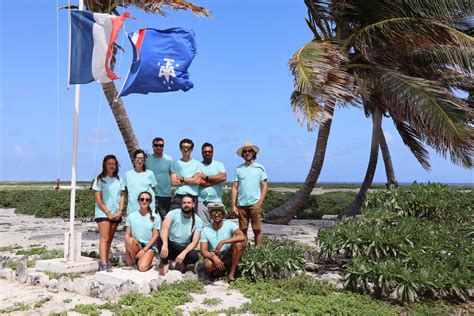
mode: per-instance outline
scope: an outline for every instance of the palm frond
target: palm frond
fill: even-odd
[[[343,65],[348,61],[337,44],[326,41],[317,41],[315,40],[308,43],[296,52],[289,61],[289,67],[294,77],[294,86],[295,92],[291,97],[293,110],[297,113],[307,113],[308,129],[313,128],[317,124],[323,123],[328,117],[320,114],[322,109],[326,106],[333,106],[337,103],[341,103],[348,102],[357,97],[357,93],[351,89],[353,85],[347,71]],[[311,109],[312,105],[320,108],[318,109]],[[297,119],[301,122],[301,118]]]
[[[427,144],[435,149],[438,153],[444,157],[449,153],[452,162],[467,168],[472,167],[472,157],[474,153],[474,128],[468,124],[473,115],[466,102],[460,98],[456,97],[449,91],[436,82],[418,78],[406,76],[395,72],[381,70],[381,75],[378,81],[380,85],[379,88],[384,91],[384,103],[393,118],[400,121],[405,121],[420,135]]]
[[[429,154],[427,150],[423,145],[421,136],[405,122],[399,121],[392,118],[394,123],[403,142],[408,147],[420,164],[425,170],[430,171],[431,167],[429,160]]]
[[[326,41],[311,41],[296,52],[289,61],[289,67],[294,77],[295,90],[314,96],[315,98],[328,99],[333,99],[337,101],[349,100],[355,96],[346,85],[349,81],[349,76],[343,65],[347,62],[347,58],[336,44]]]
[[[420,71],[435,71],[440,74],[446,70],[454,71],[461,75],[467,76],[472,73],[474,66],[474,44],[471,48],[466,48],[450,45],[441,45],[435,48],[427,50],[418,49],[409,54],[407,59],[401,59],[406,62],[405,64],[413,65]]]
[[[428,50],[437,48],[441,45],[454,46],[461,48],[472,49],[474,42],[473,38],[453,28],[441,23],[417,18],[405,17],[399,17],[381,21],[362,27],[345,40],[344,46],[348,49],[354,45],[369,61],[374,57],[374,51],[378,53],[395,49],[412,51],[416,49]]]
[[[306,124],[308,131],[312,131],[320,124],[325,122],[332,117],[324,108],[324,106],[320,105],[314,97],[308,94],[301,93],[300,91],[294,91],[291,96],[291,104],[293,112],[294,112],[298,122],[302,125]]]
[[[462,18],[472,15],[474,7],[474,2],[470,0],[422,0],[424,1],[416,0],[404,0],[401,5],[397,5],[393,4],[393,8],[401,14],[401,15],[409,17],[418,17],[426,19],[430,19],[445,23],[454,24]]]
[[[207,17],[211,17],[211,13],[206,8],[194,4],[185,0],[125,0],[124,2],[126,7],[129,6],[134,6],[148,13],[157,13],[163,15],[167,15],[165,9],[170,8],[176,10],[188,10],[195,14],[199,16]],[[121,1],[118,2],[121,3]]]

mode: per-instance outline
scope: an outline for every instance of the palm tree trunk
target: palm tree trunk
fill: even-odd
[[[134,151],[139,148],[139,144],[125,109],[124,104],[118,96],[118,92],[113,81],[109,83],[103,83],[102,86],[103,90],[118,126],[130,157],[132,157]]]
[[[305,201],[312,191],[317,181],[323,166],[330,130],[332,123],[332,118],[319,127],[318,136],[313,160],[307,177],[303,185],[294,196],[282,205],[274,209],[265,215],[264,222],[274,224],[280,224],[287,225],[301,209]],[[331,105],[326,107],[326,110],[332,117],[334,112],[334,107]]]
[[[392,161],[388,146],[384,135],[383,129],[381,129],[380,132],[380,147],[385,167],[387,181],[386,186],[388,190],[393,189],[398,187],[398,183],[396,179]]]
[[[339,216],[339,217],[354,216],[360,214],[360,210],[366,194],[372,183],[376,168],[377,164],[380,142],[381,123],[382,119],[382,113],[380,109],[376,107],[373,114],[373,122],[372,137],[370,155],[369,161],[365,177],[360,189],[357,195],[350,205],[343,210]]]

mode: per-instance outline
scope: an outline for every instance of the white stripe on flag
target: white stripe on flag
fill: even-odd
[[[111,82],[112,80],[108,78],[105,65],[108,46],[112,29],[112,17],[108,14],[104,14],[94,13],[94,19],[96,22],[93,26],[93,34],[94,42],[92,58],[92,74],[95,80],[97,80],[103,83]]]

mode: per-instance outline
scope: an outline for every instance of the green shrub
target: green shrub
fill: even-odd
[[[303,271],[305,266],[303,249],[295,246],[293,242],[285,240],[275,240],[267,237],[262,244],[257,247],[249,244],[246,248],[239,264],[239,271],[243,277],[253,280],[268,278],[286,278],[298,271]]]
[[[70,210],[70,191],[64,190],[59,191],[40,189],[19,189],[17,190],[10,190],[0,191],[0,207],[7,207],[16,208],[16,212],[20,214],[33,215],[44,218],[57,217],[68,218]],[[301,219],[319,219],[326,214],[337,214],[346,206],[350,203],[356,194],[353,192],[330,192],[319,195],[311,195],[304,204],[303,209],[297,217]],[[95,199],[94,192],[90,190],[76,190],[76,209],[75,213],[77,218],[92,218],[94,215],[94,209]],[[263,206],[264,215],[273,209],[282,205],[295,194],[291,192],[281,192],[269,190]],[[231,191],[227,190],[223,192],[223,201],[230,217],[231,213]]]
[[[378,192],[369,194],[363,219],[345,219],[330,229],[319,233],[321,256],[330,260],[341,262],[341,254],[345,256],[346,266],[344,264],[346,288],[363,293],[373,292],[377,297],[386,297],[393,291],[402,302],[413,302],[420,297],[433,297],[438,296],[462,300],[467,300],[467,289],[474,286],[472,275],[474,258],[472,251],[472,237],[469,233],[473,228],[472,214],[471,193],[462,193],[445,186],[436,185],[420,186],[415,184],[412,188],[403,188],[389,192]]]

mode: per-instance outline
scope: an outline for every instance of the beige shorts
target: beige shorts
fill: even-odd
[[[252,229],[255,230],[261,230],[262,214],[261,209],[257,209],[256,207],[252,205],[253,206],[237,206],[239,214],[238,216],[239,222],[239,228],[243,230],[244,230],[248,229],[249,223],[249,221],[251,221]]]

